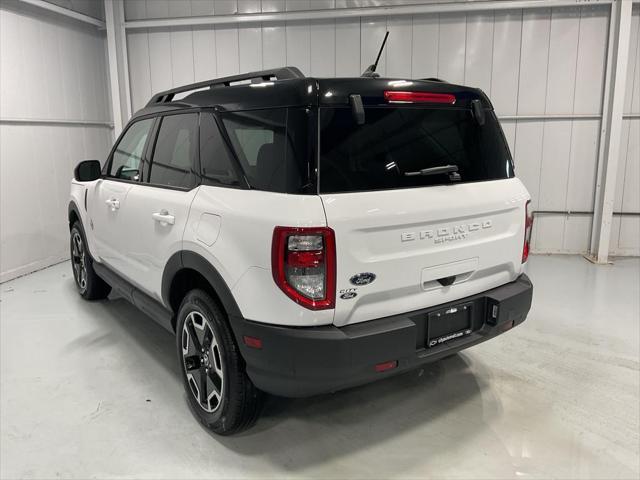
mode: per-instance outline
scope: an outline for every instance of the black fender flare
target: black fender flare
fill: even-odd
[[[80,211],[78,207],[75,202],[75,201],[71,200],[69,203],[68,208],[68,219],[70,219],[72,213],[74,213],[77,217],[82,224],[82,218],[80,214]]]
[[[168,261],[163,272],[161,289],[161,293],[163,302],[166,306],[170,306],[170,292],[174,277],[181,269],[190,269],[195,271],[202,275],[210,284],[217,294],[222,305],[230,317],[242,317],[241,312],[227,284],[215,267],[207,260],[203,257],[195,252],[183,250],[173,254]]]
[[[84,225],[80,214],[80,210],[77,206],[75,202],[71,200],[68,206],[68,219],[70,220],[71,215],[73,212],[76,216],[80,225],[80,229],[82,230],[82,234],[84,237],[86,243],[85,247],[92,261],[94,261],[94,257],[91,250],[86,234]],[[69,224],[69,229],[71,230],[73,224]]]

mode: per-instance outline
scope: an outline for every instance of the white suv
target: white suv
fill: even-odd
[[[201,422],[219,434],[231,434],[249,426],[257,418],[262,392],[286,396],[307,396],[342,389],[386,377],[438,359],[498,335],[524,321],[531,304],[532,286],[524,271],[532,223],[527,190],[514,175],[513,161],[491,104],[482,91],[435,80],[401,80],[374,78],[317,79],[304,77],[296,68],[290,67],[197,83],[155,95],[144,109],[136,113],[122,133],[102,168],[96,159],[79,163],[72,182],[69,215],[73,272],[80,294],[87,299],[103,299],[114,289],[174,334],[189,403]]]

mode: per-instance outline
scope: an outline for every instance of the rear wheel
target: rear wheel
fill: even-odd
[[[183,381],[190,407],[200,422],[217,434],[226,435],[237,433],[251,426],[257,420],[262,402],[262,394],[253,384],[246,374],[245,365],[226,320],[226,316],[214,300],[203,290],[193,290],[187,294],[180,307],[176,326],[177,347]]]
[[[70,254],[73,273],[76,286],[81,296],[88,300],[94,300],[103,299],[107,297],[111,290],[110,286],[96,274],[93,268],[93,261],[87,249],[84,233],[79,222],[75,222],[71,228],[70,237]]]

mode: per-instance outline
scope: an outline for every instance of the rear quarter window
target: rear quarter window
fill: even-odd
[[[311,126],[311,122],[315,121],[312,112],[304,108],[278,108],[222,113],[220,117],[230,141],[251,188],[259,190],[283,193],[317,193],[313,179],[315,172],[311,165],[313,161],[313,145],[309,138],[315,130]]]

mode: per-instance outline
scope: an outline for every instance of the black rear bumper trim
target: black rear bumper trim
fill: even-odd
[[[516,281],[457,301],[403,314],[360,323],[339,328],[334,326],[306,327],[283,327],[251,321],[235,316],[231,316],[231,323],[239,346],[247,365],[247,373],[257,387],[272,394],[290,397],[302,397],[335,391],[366,383],[408,370],[439,359],[492,338],[523,322],[531,306],[533,287],[528,277],[523,274]],[[430,348],[426,346],[428,314],[460,303],[472,305],[472,333]],[[242,342],[245,335],[262,339],[262,349],[249,348]],[[381,362],[398,361],[397,368],[377,373],[374,367]]]

